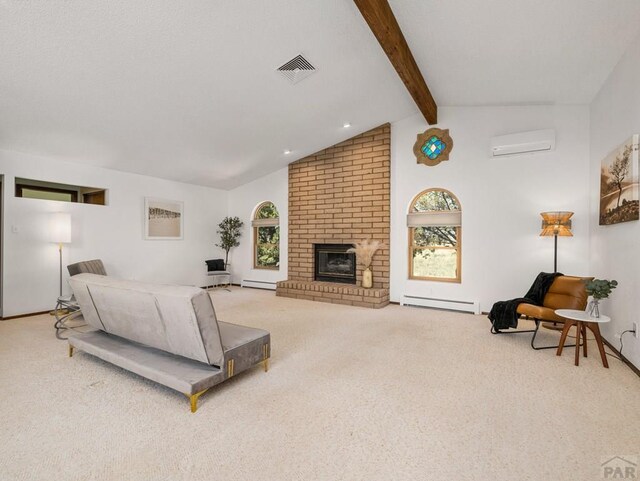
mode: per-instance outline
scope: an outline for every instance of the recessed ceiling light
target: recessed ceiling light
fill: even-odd
[[[287,149],[288,150],[284,150],[284,154],[287,155],[288,155],[292,152],[291,151]]]
[[[351,127],[351,124],[349,122],[346,122],[343,124],[343,128],[347,128]]]

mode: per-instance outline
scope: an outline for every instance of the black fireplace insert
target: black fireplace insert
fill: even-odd
[[[352,284],[356,284],[356,258],[354,253],[349,253],[346,251],[353,246],[349,244],[314,244],[314,279],[317,281],[336,282]]]

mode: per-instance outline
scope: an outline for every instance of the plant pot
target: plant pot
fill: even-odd
[[[371,269],[367,268],[363,271],[362,280],[362,287],[365,288],[371,288],[373,284],[372,278],[372,274]]]
[[[600,317],[599,308],[599,300],[597,299],[592,299],[589,304],[587,309],[588,315],[594,318],[598,318]]]

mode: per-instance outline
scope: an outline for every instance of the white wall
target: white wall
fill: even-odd
[[[65,162],[14,152],[0,150],[0,174],[5,174],[4,205],[4,284],[3,315],[7,316],[52,309],[58,294],[58,255],[57,246],[47,241],[48,212],[70,212],[72,217],[72,243],[64,248],[64,271],[63,292],[68,292],[66,265],[77,261],[95,258],[102,258],[107,270],[111,275],[147,281],[202,285],[206,284],[206,267],[203,260],[221,255],[219,249],[214,246],[216,225],[228,213],[227,192],[219,190]],[[20,177],[108,189],[108,206],[100,206],[47,201],[14,197],[14,177]],[[184,201],[184,241],[143,241],[143,204],[145,196]],[[12,232],[14,226],[19,232]]]
[[[589,114],[587,106],[528,106],[524,107],[447,107],[439,109],[439,128],[449,128],[454,144],[450,160],[433,167],[418,164],[412,150],[417,135],[428,127],[421,116],[417,115],[392,124],[391,236],[391,301],[399,301],[404,294],[459,300],[480,300],[482,311],[489,311],[494,301],[523,296],[540,271],[553,272],[553,238],[539,237],[542,211],[563,210],[575,212],[573,224],[574,237],[560,238],[558,242],[558,270],[566,274],[589,275],[589,138]],[[462,241],[462,284],[408,280],[408,231],[405,218],[411,201],[420,191],[432,187],[447,188],[459,198],[463,212]],[[557,149],[551,152],[493,159],[489,158],[489,143],[491,137],[510,133],[549,128],[557,129]]]
[[[234,283],[240,283],[244,280],[250,280],[266,282],[274,282],[287,279],[288,271],[287,255],[288,243],[288,167],[229,191],[229,215],[239,217],[244,223],[243,235],[240,241],[240,246],[230,251],[230,260]],[[264,201],[272,201],[280,213],[280,270],[253,269],[253,234],[251,226],[252,217],[256,207]]]
[[[631,45],[616,67],[591,105],[590,112],[591,165],[590,169],[591,179],[591,250],[592,274],[600,278],[619,280],[619,286],[612,294],[611,298],[605,301],[601,311],[612,317],[612,323],[603,326],[604,335],[614,346],[619,347],[618,335],[624,330],[632,328],[632,322],[640,320],[640,302],[638,277],[640,272],[640,222],[634,221],[608,226],[599,226],[599,197],[601,160],[609,153],[632,135],[640,133],[640,35]],[[623,355],[640,368],[640,341],[627,333],[624,338]]]

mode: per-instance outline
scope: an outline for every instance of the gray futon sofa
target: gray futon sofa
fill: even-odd
[[[218,321],[209,294],[200,288],[183,286],[149,284],[87,273],[72,276],[69,281],[87,323],[98,330],[69,337],[69,356],[73,355],[74,347],[149,379],[181,392],[190,399],[192,412],[196,412],[198,397],[213,386],[261,362],[267,371],[270,354],[270,334],[266,331]]]

